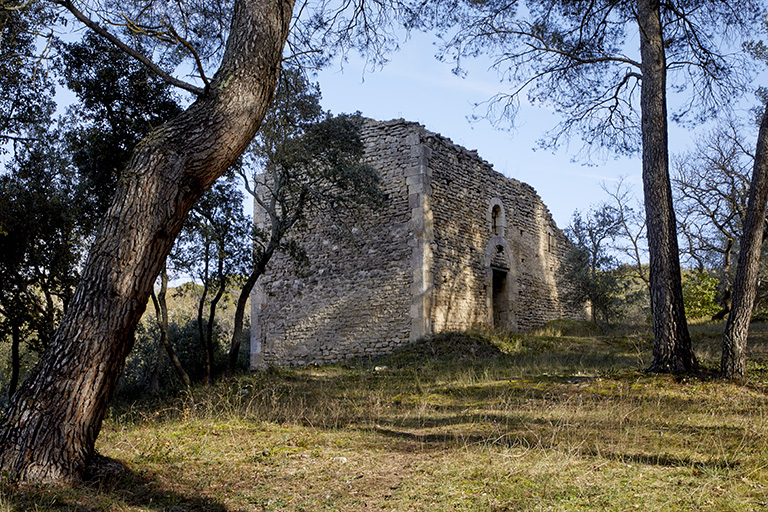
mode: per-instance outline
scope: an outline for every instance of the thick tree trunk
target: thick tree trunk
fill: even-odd
[[[273,96],[293,6],[292,0],[236,0],[231,31],[221,66],[207,90],[185,113],[153,132],[137,148],[121,178],[119,188],[94,243],[75,294],[47,352],[4,410],[0,427],[0,469],[14,479],[30,482],[73,482],[85,477],[89,463],[96,461],[94,446],[111,396],[133,342],[133,331],[145,308],[155,280],[193,203],[239,156],[252,139]]]
[[[746,375],[746,350],[748,330],[757,288],[757,282],[768,198],[768,107],[763,115],[760,127],[744,227],[733,286],[732,305],[724,331],[721,364],[721,374],[725,379],[744,379]]]
[[[651,298],[654,338],[653,361],[649,370],[660,372],[681,372],[690,370],[696,365],[683,307],[680,264],[668,163],[668,134],[666,100],[666,63],[659,0],[638,0],[638,21],[640,30],[642,75],[641,94],[641,111],[643,182],[647,224],[650,265]]]
[[[20,356],[21,330],[19,324],[12,320],[11,329],[11,376],[8,391],[8,396],[11,397],[16,391],[18,384],[20,372]]]

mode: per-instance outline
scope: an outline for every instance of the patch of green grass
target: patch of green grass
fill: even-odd
[[[536,335],[453,333],[434,336],[391,356],[319,368],[267,370],[161,400],[115,404],[98,441],[99,452],[124,461],[131,470],[123,478],[69,489],[1,489],[0,510],[240,511],[407,510],[438,511],[682,511],[755,511],[768,507],[768,329],[754,324],[750,341],[750,382],[743,385],[722,382],[712,375],[719,359],[718,324],[692,327],[695,350],[706,371],[685,376],[649,375],[643,371],[650,359],[651,334],[647,331],[619,331],[605,335],[542,332]]]

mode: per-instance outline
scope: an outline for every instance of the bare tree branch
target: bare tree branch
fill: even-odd
[[[136,59],[169,84],[180,88],[199,96],[204,94],[205,90],[194,85],[176,78],[166,72],[153,61],[141,53],[127,45],[115,36],[95,22],[74,6],[71,0],[54,0],[54,3],[63,7],[71,13],[86,26],[109,41],[113,44],[132,57]]]

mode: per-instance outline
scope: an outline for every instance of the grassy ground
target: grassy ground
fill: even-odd
[[[131,470],[123,478],[69,489],[30,488],[20,492],[3,487],[0,510],[221,511],[303,510],[470,511],[751,511],[768,510],[768,327],[755,324],[751,336],[751,382],[741,385],[723,383],[713,376],[719,353],[718,327],[692,326],[695,347],[704,367],[700,374],[681,377],[647,375],[640,370],[650,364],[650,334],[629,331],[611,336],[576,335],[568,325],[559,325],[532,336],[443,335],[391,357],[323,368],[267,371],[168,400],[115,405],[98,441],[99,452],[124,461]]]

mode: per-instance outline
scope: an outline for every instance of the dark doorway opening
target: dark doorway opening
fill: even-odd
[[[509,295],[507,289],[507,271],[500,269],[492,268],[492,295],[493,327],[496,329],[509,329],[508,321],[509,317]]]

